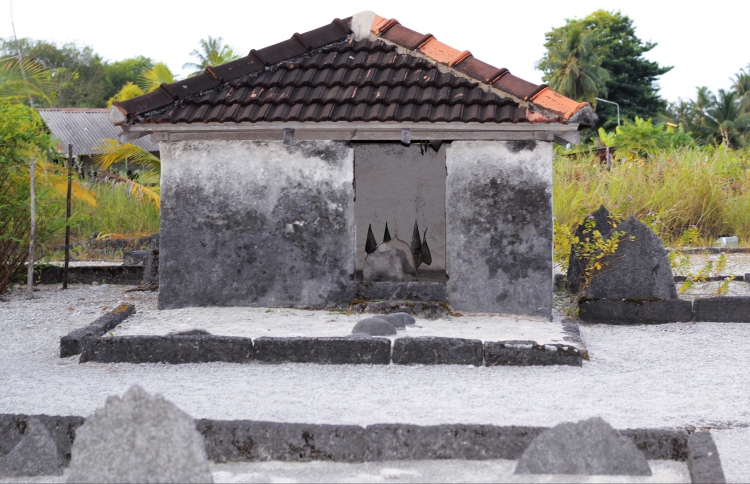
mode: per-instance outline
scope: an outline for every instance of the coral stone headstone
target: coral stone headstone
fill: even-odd
[[[571,294],[575,294],[579,291],[584,268],[588,261],[584,260],[578,258],[573,250],[571,251],[567,273],[567,286]],[[592,213],[588,218],[594,220],[594,224],[592,231],[599,231],[606,239],[612,227],[612,222],[610,219],[610,213],[602,204],[599,209]],[[585,223],[578,226],[574,234],[579,240],[583,240],[586,234],[584,234],[585,228]]]
[[[667,252],[660,238],[648,227],[631,216],[629,219],[619,224],[614,230],[618,232],[624,232],[620,239],[620,246],[615,255],[604,259],[605,269],[593,278],[587,292],[587,297],[597,299],[678,299],[672,271]]]
[[[368,254],[364,261],[363,270],[363,279],[367,281],[386,281],[401,282],[413,280],[413,276],[416,275],[416,267],[410,246],[398,238],[394,238],[377,246],[374,252]]]
[[[0,477],[13,477],[48,475],[61,475],[62,460],[58,452],[57,446],[45,426],[36,417],[28,420],[25,432],[22,438],[10,452],[4,456],[0,457]]]
[[[645,457],[632,440],[622,436],[600,417],[594,417],[584,421],[562,423],[542,433],[532,441],[519,460],[515,472],[517,474],[615,475],[651,476],[651,470]]]
[[[71,454],[70,472],[67,483],[117,483],[140,482],[165,483],[212,483],[212,479],[202,436],[197,432],[194,419],[160,396],[152,396],[136,385],[128,390],[122,398],[115,396],[109,397],[104,407],[97,410],[77,431]]]

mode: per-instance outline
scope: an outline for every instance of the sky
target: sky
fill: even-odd
[[[570,0],[494,1],[474,0],[465,3],[436,0],[424,3],[401,0],[292,0],[260,1],[219,0],[214,2],[187,0],[0,0],[0,38],[12,37],[11,5],[17,36],[63,43],[73,41],[90,46],[106,59],[112,61],[142,55],[167,64],[173,72],[186,75],[182,65],[193,60],[189,54],[202,38],[221,36],[227,44],[244,53],[285,40],[296,32],[304,32],[365,10],[371,10],[384,17],[398,19],[401,24],[415,31],[433,34],[439,40],[459,50],[470,50],[475,57],[498,67],[507,67],[513,74],[532,82],[541,84],[542,73],[534,67],[544,53],[544,33],[565,23],[565,18],[581,18],[598,9],[619,11],[633,19],[638,38],[659,44],[645,56],[673,70],[659,78],[660,94],[669,101],[693,98],[697,87],[706,86],[713,91],[731,86],[730,78],[750,64],[750,50],[747,39],[747,20],[750,16],[750,3],[746,0],[677,1],[655,0]]]

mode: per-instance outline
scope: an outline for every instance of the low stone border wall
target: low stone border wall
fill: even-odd
[[[557,365],[582,366],[582,352],[573,345],[550,344],[539,345],[531,341],[513,341],[485,342],[467,339],[432,337],[397,338],[392,344],[389,338],[370,337],[354,338],[350,337],[290,338],[261,337],[256,339],[210,335],[190,336],[162,336],[86,337],[81,344],[82,352],[79,362],[121,363],[168,363],[172,364],[216,362],[245,363],[253,361],[264,363],[366,364],[432,365],[449,364],[483,366],[536,366]]]
[[[113,329],[128,317],[135,312],[135,306],[130,304],[122,304],[113,310],[105,314],[86,327],[77,329],[62,337],[60,341],[60,358],[68,357],[81,353],[84,339],[92,337],[98,337]]]
[[[113,266],[93,266],[69,267],[68,272],[68,282],[84,284],[99,283],[130,285],[135,285],[140,284],[144,276],[144,266],[111,265]],[[63,282],[63,268],[56,266],[44,266],[35,282],[39,284],[59,284]]]
[[[216,462],[275,460],[301,462],[315,461],[366,462],[398,460],[454,459],[477,460],[500,459],[518,460],[534,438],[544,431],[545,427],[448,424],[425,426],[405,424],[337,425],[265,422],[242,420],[235,421],[196,419],[196,427],[203,436],[209,459]],[[724,482],[724,475],[717,449],[709,432],[698,432],[691,434],[684,430],[654,429],[629,429],[620,431],[621,435],[631,438],[648,460],[670,460],[687,462],[692,482]],[[70,452],[77,428],[84,423],[84,417],[0,414],[0,453],[6,453],[19,442],[30,417],[38,418],[51,433],[66,466],[70,460]]]
[[[640,300],[642,301],[601,299],[595,300],[582,300],[579,304],[579,320],[588,323],[611,324],[657,324],[679,322],[750,322],[750,297],[741,296],[731,297],[724,297],[698,298],[693,301],[676,299],[672,300]]]

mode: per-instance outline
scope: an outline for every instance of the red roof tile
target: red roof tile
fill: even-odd
[[[127,124],[160,123],[295,121],[461,122],[468,123],[566,122],[589,105],[571,100],[552,91],[545,85],[533,84],[510,74],[507,69],[494,67],[474,58],[469,51],[461,51],[443,43],[430,34],[422,34],[401,26],[397,21],[375,16],[370,29],[372,33],[369,39],[355,40],[351,39],[350,20],[335,20],[330,24],[303,34],[295,33],[289,40],[258,50],[251,50],[248,56],[220,66],[207,68],[203,74],[167,85],[152,93],[114,105],[127,117]],[[592,116],[578,116],[588,122]]]

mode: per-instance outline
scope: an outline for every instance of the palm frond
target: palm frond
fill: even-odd
[[[95,165],[102,170],[107,170],[114,164],[126,161],[148,167],[149,171],[155,174],[160,174],[161,162],[159,158],[139,147],[135,145],[128,143],[120,145],[118,141],[114,139],[102,139],[100,144],[95,146],[94,150],[99,153],[94,156]]]
[[[160,207],[160,195],[156,190],[142,185],[135,181],[108,172],[104,172],[97,176],[101,180],[111,183],[113,187],[117,185],[123,185],[130,193],[130,195],[140,195],[156,205],[158,207]]]
[[[49,102],[53,96],[56,86],[50,72],[41,64],[29,59],[21,61],[14,57],[0,58],[0,99],[5,99],[14,102],[23,101],[31,97]]]

